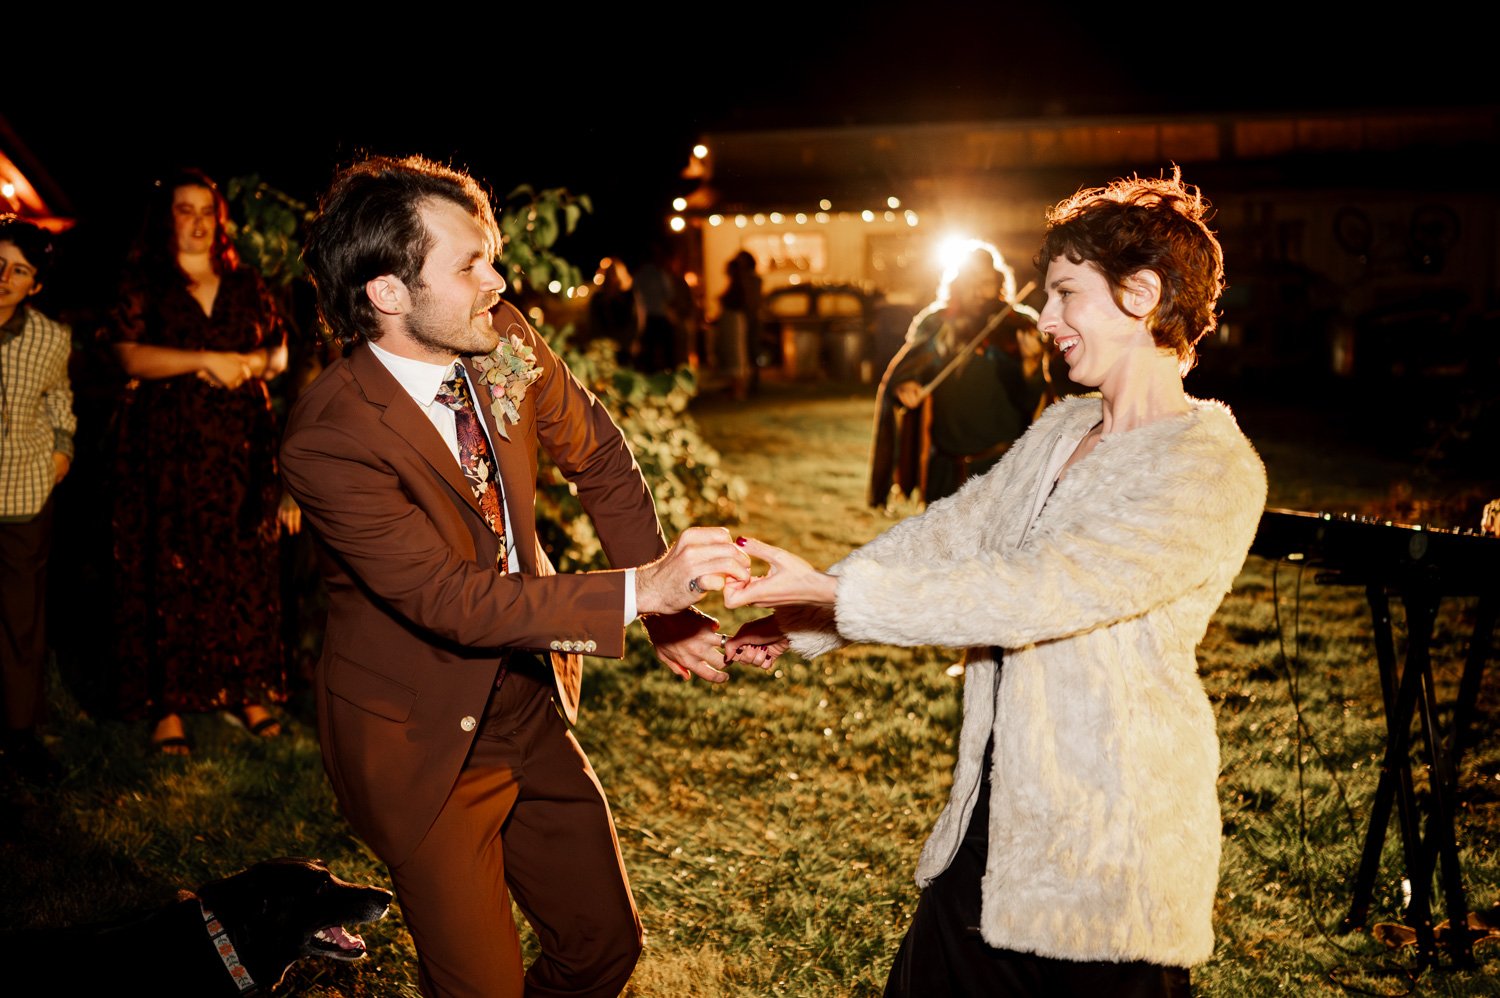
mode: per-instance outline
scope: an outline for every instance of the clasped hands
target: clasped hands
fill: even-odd
[[[271,365],[270,355],[266,349],[243,352],[217,351],[203,351],[201,365],[196,375],[199,379],[211,385],[231,390],[235,389],[249,380],[264,376]]]
[[[637,610],[642,614],[674,614],[693,606],[708,591],[722,590],[725,607],[833,606],[836,598],[837,577],[820,572],[795,554],[751,538],[742,537],[731,540],[727,529],[713,527],[696,527],[687,529],[663,558],[636,570]],[[732,638],[712,638],[723,646],[724,662],[745,662],[767,669],[790,644],[774,614],[745,624]],[[647,623],[660,657],[681,676],[695,675],[721,682],[728,676],[710,665],[695,649],[665,649],[656,631],[667,628],[666,617],[648,618]],[[770,569],[758,578],[750,572],[752,557],[766,562]],[[701,642],[704,631],[676,639]],[[718,631],[718,623],[713,622],[709,637]]]

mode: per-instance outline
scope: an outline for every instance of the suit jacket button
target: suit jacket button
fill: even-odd
[[[587,653],[591,653],[595,651],[597,647],[596,642],[592,640],[589,640],[585,642],[582,650]]]
[[[474,716],[464,716],[460,722],[460,728],[465,732],[472,732],[477,726],[477,722]]]

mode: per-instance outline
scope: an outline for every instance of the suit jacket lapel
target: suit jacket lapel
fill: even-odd
[[[385,367],[364,344],[359,344],[349,356],[350,368],[370,402],[383,408],[382,422],[403,438],[461,497],[477,515],[482,515],[472,489],[453,456],[432,423]]]

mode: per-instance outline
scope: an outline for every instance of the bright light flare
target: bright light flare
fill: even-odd
[[[673,198],[672,204],[673,210],[680,212],[685,210],[687,206],[687,202],[685,198],[681,197]]]
[[[709,151],[707,146],[701,143],[695,145],[692,151],[694,157],[701,160],[706,158]]]
[[[669,227],[674,232],[681,232],[685,229],[686,225],[685,219],[681,216],[673,215],[669,221]]]
[[[976,238],[953,235],[945,238],[938,244],[937,254],[940,267],[945,273],[956,270],[959,264],[965,261],[966,257],[977,249],[984,248],[986,244]]]

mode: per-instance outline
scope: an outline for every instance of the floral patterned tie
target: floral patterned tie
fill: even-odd
[[[507,568],[507,544],[500,483],[485,434],[473,403],[461,362],[456,362],[451,376],[441,386],[435,399],[455,413],[460,466],[472,489],[486,523],[500,540],[496,567],[503,575]]]

